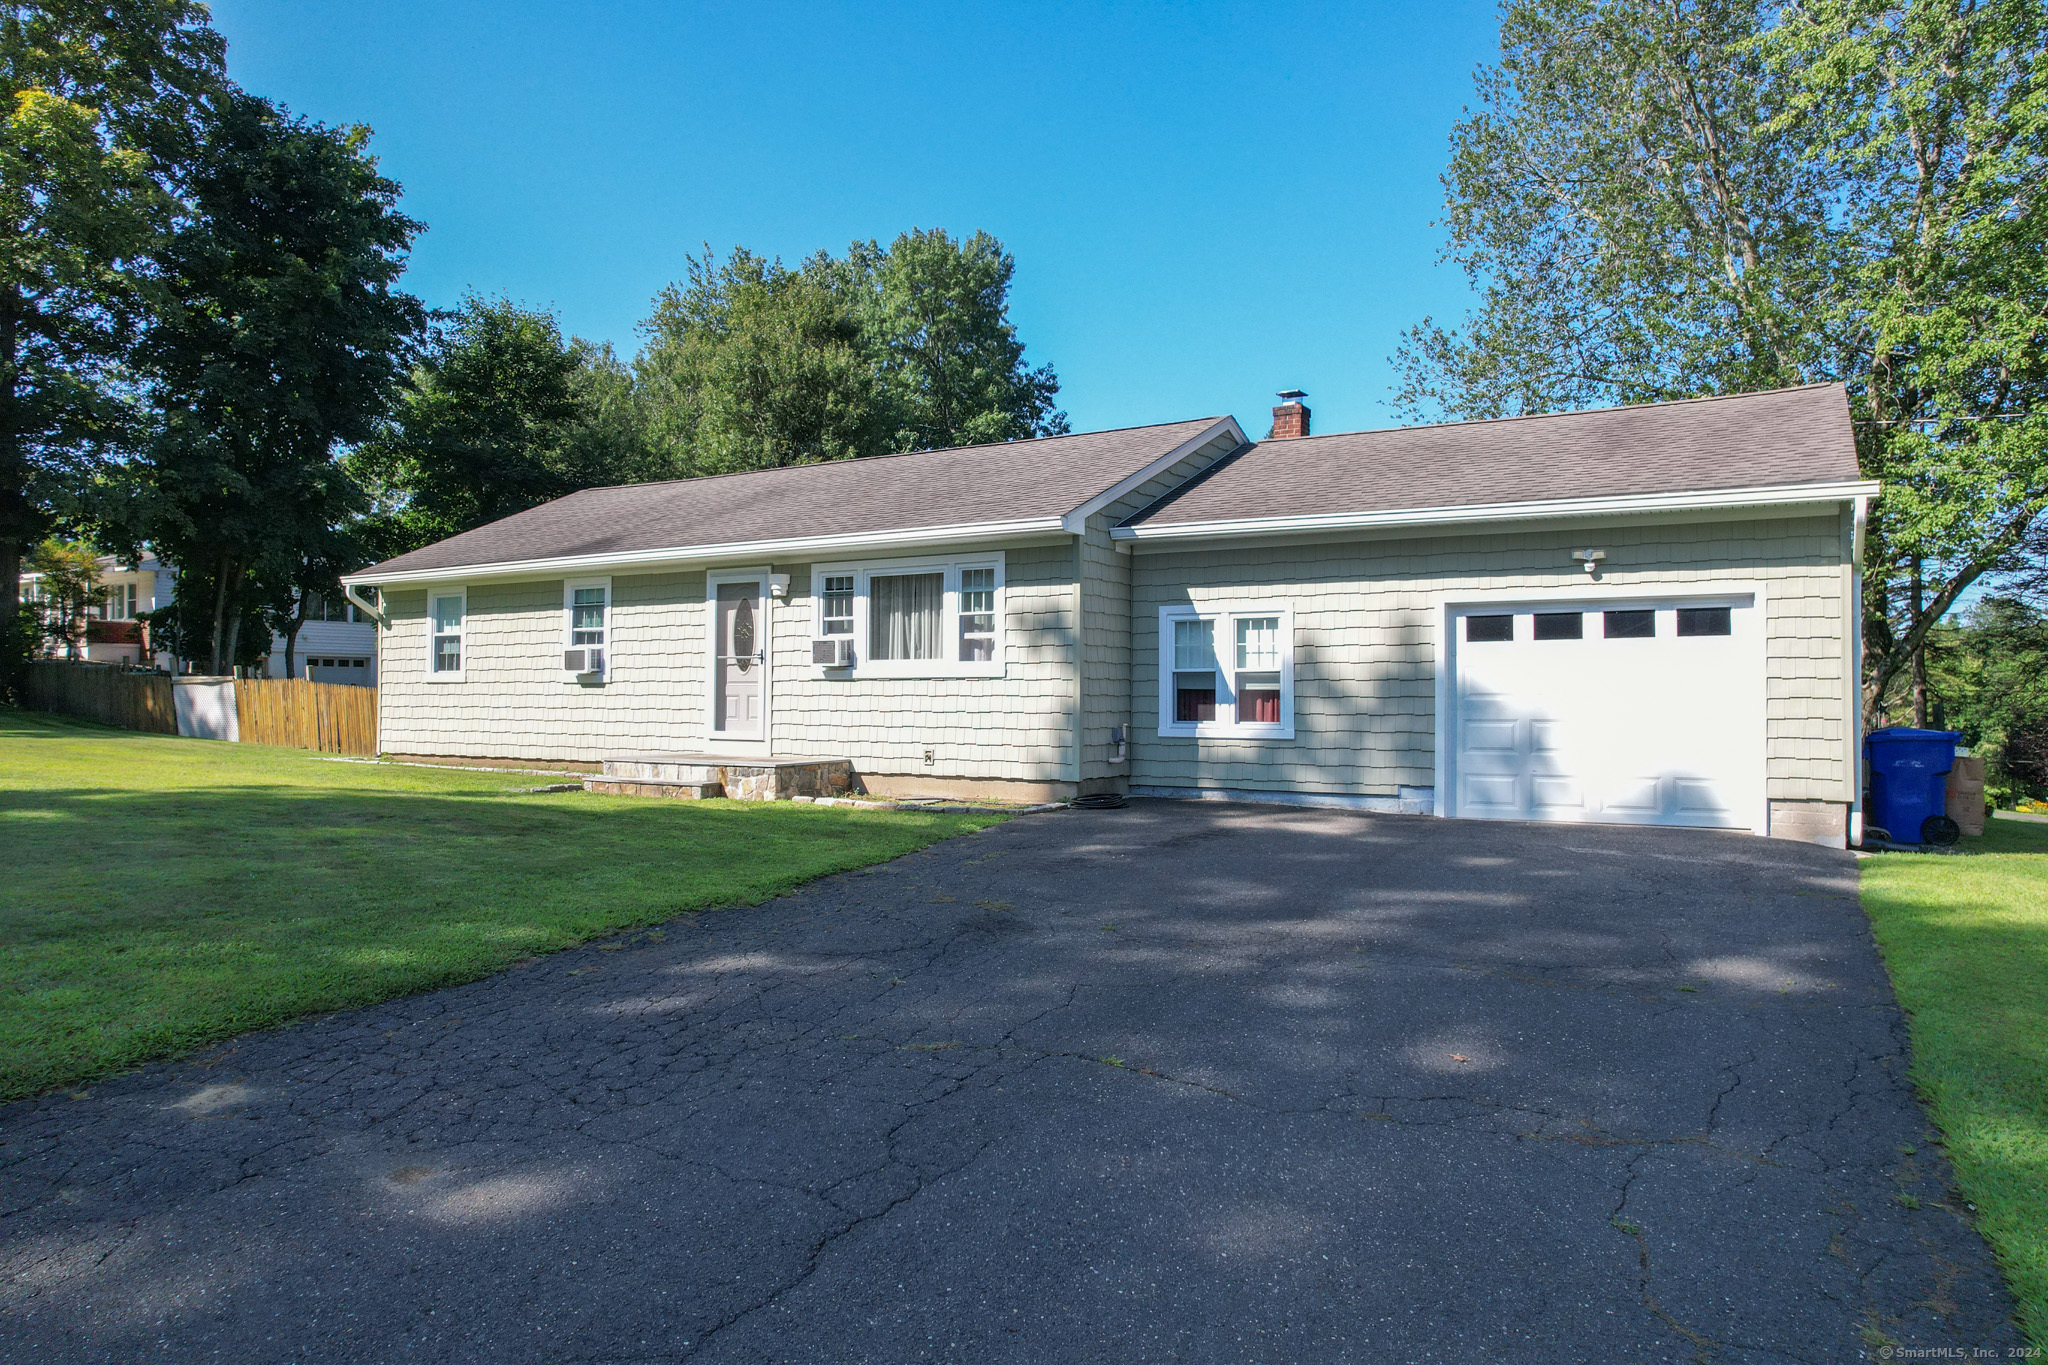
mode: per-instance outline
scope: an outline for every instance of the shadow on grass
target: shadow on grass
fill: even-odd
[[[144,792],[103,785],[0,791],[0,825],[23,874],[0,891],[0,1098],[14,1098],[167,1055],[246,1029],[475,978],[529,956],[691,911],[756,903],[808,880],[900,856],[941,838],[996,822],[992,818],[717,802],[690,803],[515,794],[487,782],[465,791],[460,774],[443,775],[441,792],[354,790],[381,770],[342,769],[335,786],[191,786]]]

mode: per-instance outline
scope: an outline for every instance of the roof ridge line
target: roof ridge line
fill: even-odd
[[[990,450],[1045,441],[1059,441],[1078,437],[1111,435],[1205,422],[1213,423],[1229,419],[1227,415],[1199,417],[1082,432],[1070,432],[1054,435],[960,446],[940,447],[804,462],[758,469],[725,471],[717,473],[612,485],[595,485],[563,495],[563,499],[593,492],[651,488],[670,484],[699,483],[712,480],[744,477],[832,465],[863,464],[890,459],[978,450]]]
[[[1317,441],[1340,437],[1543,421],[1576,416],[1741,400],[1827,388],[1845,388],[1840,380],[1826,380],[1771,389],[1725,394],[1711,394],[1638,403],[1611,404],[1603,407],[1579,408],[1543,413],[1528,413],[1511,416],[1390,426],[1285,438],[1270,437],[1252,444],[1265,444],[1274,440]]]

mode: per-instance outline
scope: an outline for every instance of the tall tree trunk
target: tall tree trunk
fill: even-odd
[[[0,639],[10,638],[15,616],[20,607],[20,585],[23,557],[22,546],[0,539]]]
[[[1928,705],[1924,639],[1915,649],[1912,656],[1913,723],[1916,728],[1926,728],[1928,720]],[[1922,560],[1916,556],[1912,562],[1910,586],[1911,625],[1917,626],[1922,619],[1925,608]]]
[[[224,562],[223,585],[223,601],[226,613],[224,659],[228,671],[231,675],[236,669],[242,612],[240,603],[243,584],[238,560],[229,559]]]
[[[304,590],[297,592],[297,609],[283,636],[285,642],[284,657],[284,677],[288,679],[294,676],[296,640],[307,618],[308,599]]]

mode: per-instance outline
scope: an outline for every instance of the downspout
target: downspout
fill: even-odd
[[[1074,663],[1074,703],[1071,726],[1072,759],[1069,773],[1076,795],[1081,794],[1083,766],[1083,743],[1085,736],[1086,674],[1084,612],[1086,598],[1085,575],[1085,532],[1073,540],[1074,588],[1073,653]]]
[[[1870,498],[1862,495],[1854,500],[1849,598],[1850,623],[1847,688],[1849,720],[1847,740],[1850,747],[1846,769],[1850,783],[1849,841],[1853,848],[1863,842],[1863,755],[1862,672],[1864,663],[1863,614],[1864,547]]]
[[[344,597],[386,630],[390,629],[390,620],[381,610],[378,604],[360,595],[354,585],[343,583]]]
[[[381,609],[380,605],[360,595],[355,585],[343,582],[344,596],[385,632],[391,631],[391,620]],[[385,714],[381,684],[381,672],[388,653],[385,643],[380,638],[376,643],[375,656],[377,674],[375,691],[377,699],[376,711],[377,727],[375,746],[378,754],[383,754],[382,730]]]

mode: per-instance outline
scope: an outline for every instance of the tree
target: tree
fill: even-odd
[[[1945,619],[1930,631],[1928,642],[1928,689],[1932,694],[1936,720],[1963,732],[1964,742],[1986,759],[1987,775],[2005,804],[2023,797],[2048,795],[2048,614],[2016,597],[1993,595],[1979,600],[1965,613]],[[1899,677],[1893,701],[1910,702],[1910,683]]]
[[[362,504],[361,492],[334,459],[337,447],[365,440],[386,408],[425,314],[416,300],[394,288],[418,225],[395,210],[400,186],[379,174],[367,151],[368,129],[335,130],[296,118],[260,99],[239,94],[227,100],[208,130],[189,185],[194,214],[161,252],[172,299],[139,352],[158,423],[145,466],[134,471],[127,514],[130,539],[147,538],[181,573],[180,625],[188,650],[203,642],[214,673],[241,661],[243,625],[259,603],[330,546],[334,528]]]
[[[647,342],[634,367],[647,406],[649,444],[679,474],[712,474],[877,454],[889,450],[891,430],[882,381],[864,344],[859,320],[828,258],[822,256],[795,270],[738,248],[722,263],[706,248],[703,257],[688,260],[687,284],[670,285],[656,299],[653,315],[641,326]]]
[[[643,477],[647,461],[639,435],[629,376],[608,349],[564,339],[554,316],[504,300],[471,297],[440,327],[411,375],[395,410],[374,436],[346,458],[346,467],[374,496],[378,511],[363,532],[382,557],[408,550],[589,486],[628,482]]]
[[[892,448],[906,450],[989,443],[1064,433],[1068,422],[1053,402],[1060,386],[1051,365],[1026,368],[1023,345],[1007,315],[1008,293],[1016,263],[998,240],[983,231],[957,242],[942,230],[911,229],[883,252],[873,241],[853,245],[843,272],[853,292],[864,341],[879,368],[893,423]]]
[[[1511,0],[1503,11],[1501,63],[1479,73],[1480,109],[1456,127],[1446,185],[1450,248],[1480,293],[1478,308],[1458,331],[1426,321],[1404,338],[1400,400],[1411,414],[1486,417],[1838,380],[1850,387],[1865,472],[1887,481],[1869,538],[1864,693],[1873,707],[1918,657],[1927,632],[1976,579],[2009,564],[2048,503],[2044,341],[2048,329],[2048,121],[2042,11],[2026,0],[1943,5],[1931,0],[1822,0],[1782,7],[1722,0],[1659,5],[1651,0]]]
[[[642,330],[648,341],[634,366],[649,443],[659,460],[678,473],[714,473],[1051,434],[1066,430],[1066,417],[1052,405],[1059,385],[1051,366],[1028,369],[1006,306],[1015,261],[985,232],[957,242],[942,231],[911,230],[885,250],[873,241],[853,244],[843,259],[822,251],[794,269],[738,247],[722,262],[709,249],[689,262],[686,282],[664,289]]]
[[[80,656],[85,639],[87,609],[106,600],[101,582],[97,551],[87,544],[50,537],[39,543],[26,558],[27,570],[38,575],[38,607],[39,645],[55,645],[67,659]]]
[[[190,0],[36,0],[0,5],[0,112],[6,126],[0,146],[0,499],[0,636],[9,636],[19,600],[22,557],[77,495],[104,454],[128,435],[119,369],[149,311],[152,251],[176,213],[174,188],[203,108],[224,88],[222,40],[206,23],[206,7]]]

